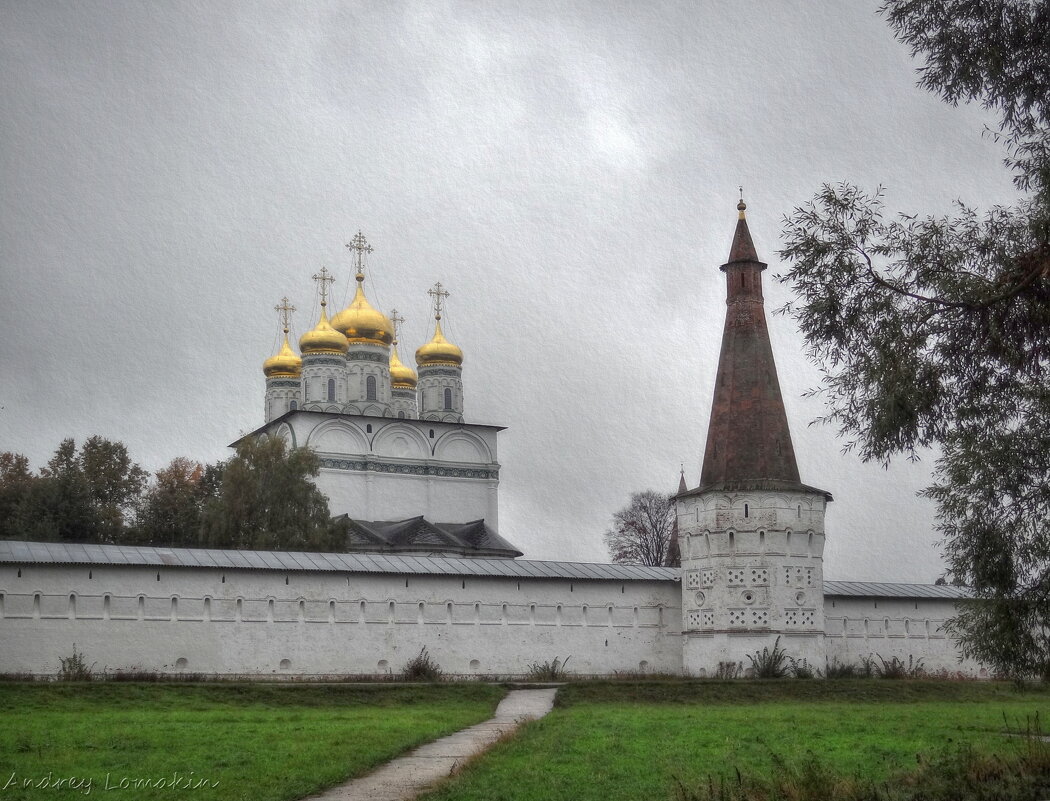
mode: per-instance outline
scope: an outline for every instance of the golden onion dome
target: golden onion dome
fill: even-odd
[[[290,347],[286,330],[282,346],[277,354],[264,361],[263,368],[266,377],[272,377],[299,378],[301,374],[302,360]]]
[[[362,284],[364,277],[360,272],[356,277],[358,284],[355,297],[349,306],[334,317],[332,321],[334,328],[343,333],[350,342],[364,342],[373,344],[390,345],[394,337],[393,325],[386,316],[372,307],[365,297]]]
[[[332,326],[327,317],[324,303],[322,303],[319,321],[313,329],[305,333],[299,340],[300,350],[303,354],[314,353],[328,353],[343,354],[348,350],[349,344],[346,337]]]
[[[416,361],[418,366],[441,365],[448,365],[461,366],[463,359],[463,352],[459,347],[449,342],[444,336],[440,324],[440,318],[436,321],[434,337],[416,351]]]
[[[415,371],[401,362],[398,354],[396,341],[392,348],[389,366],[392,388],[407,389],[414,389],[417,384],[417,375]]]

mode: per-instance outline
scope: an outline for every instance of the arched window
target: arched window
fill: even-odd
[[[327,399],[330,403],[335,401],[335,380],[330,378],[327,383]]]
[[[406,416],[404,411],[399,411],[397,415],[398,420],[399,419],[406,419]]]
[[[449,388],[444,388],[444,410],[450,410],[453,408],[452,403],[452,390]]]
[[[366,379],[366,400],[373,401],[377,400],[377,384],[375,376],[368,376]]]
[[[296,400],[291,400],[289,406],[289,411],[293,411],[298,409],[298,405]]]

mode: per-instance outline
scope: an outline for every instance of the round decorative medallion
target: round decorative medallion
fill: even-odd
[[[701,607],[704,605],[706,598],[705,594],[702,592],[697,592],[695,596],[695,601],[697,606]]]
[[[795,600],[797,604],[801,606],[805,603],[806,597],[804,591],[799,591],[795,593]]]
[[[745,590],[742,594],[742,599],[744,604],[750,605],[754,603],[756,599],[756,596],[754,592],[749,590]]]

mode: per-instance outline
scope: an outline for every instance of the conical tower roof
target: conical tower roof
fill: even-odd
[[[710,490],[799,489],[812,492],[814,488],[801,484],[765,318],[761,273],[767,266],[759,260],[749,231],[745,214],[746,206],[742,200],[738,206],[739,216],[728,261],[720,268],[727,274],[727,310],[716,379],[713,402],[699,488],[693,492]]]

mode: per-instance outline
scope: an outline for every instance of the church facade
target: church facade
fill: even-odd
[[[317,451],[323,465],[317,483],[352,531],[344,554],[321,554],[0,542],[0,672],[54,673],[74,644],[96,668],[255,676],[336,676],[395,672],[424,647],[452,675],[525,675],[533,663],[569,658],[569,670],[588,675],[639,672],[709,676],[747,672],[750,655],[777,642],[793,657],[815,668],[873,657],[922,660],[925,667],[985,676],[980,665],[961,661],[943,626],[967,592],[954,586],[825,581],[823,568],[824,514],[832,495],[800,481],[767,331],[762,294],[762,270],[741,204],[726,274],[727,313],[701,481],[694,489],[681,484],[676,498],[682,568],[525,560],[498,532],[498,427],[464,422],[462,351],[446,339],[441,327],[443,288],[434,287],[435,335],[416,352],[416,371],[403,364],[397,350],[397,316],[372,309],[363,290],[363,258],[370,248],[360,233],[352,242],[358,289],[349,307],[328,320],[326,270],[318,276],[322,307],[317,325],[301,337],[297,355],[288,339],[288,302],[283,303],[285,337],[277,354],[266,361],[265,423],[248,437],[276,437]]]

